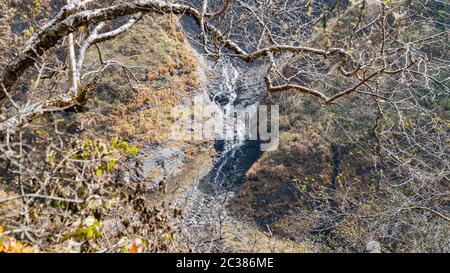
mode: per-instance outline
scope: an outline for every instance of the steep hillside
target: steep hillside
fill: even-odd
[[[1,164],[1,199],[14,197],[20,190],[41,192],[42,199],[18,199],[14,202],[0,203],[0,226],[5,234],[21,233],[20,227],[25,224],[30,230],[27,237],[19,237],[42,251],[114,251],[186,251],[190,246],[180,246],[174,238],[182,231],[176,227],[180,209],[170,204],[175,191],[181,187],[190,187],[193,166],[199,169],[207,167],[210,161],[207,143],[198,143],[170,140],[172,127],[176,121],[171,112],[173,107],[184,104],[189,105],[199,85],[198,65],[172,17],[155,17],[147,16],[120,40],[103,43],[99,47],[99,52],[94,46],[88,53],[89,66],[102,69],[101,62],[114,61],[118,64],[104,70],[100,81],[91,92],[92,96],[74,107],[38,117],[22,133],[27,145],[34,145],[33,150],[28,152],[30,162],[24,160],[36,182],[29,184],[32,178],[7,175],[6,169],[9,165]],[[18,212],[27,207],[30,215],[23,216]],[[46,199],[46,195],[59,196],[58,200]],[[173,179],[176,174],[186,179]],[[20,179],[26,179],[27,183],[23,186]],[[155,230],[161,231],[155,236],[151,235]],[[74,203],[71,199],[81,200]],[[58,177],[51,176],[56,172]]]

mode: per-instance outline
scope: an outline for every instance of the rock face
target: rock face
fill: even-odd
[[[194,109],[194,102],[190,99],[185,99],[173,109],[179,109],[183,114],[179,117],[174,125],[173,130],[177,129],[181,126],[183,128],[181,135],[171,135],[165,142],[157,144],[151,144],[141,149],[142,175],[148,178],[152,181],[150,188],[157,185],[165,179],[173,178],[181,172],[183,168],[191,159],[186,153],[187,150],[194,149],[198,152],[205,152],[213,142],[207,140],[192,143],[193,132],[201,130],[212,117],[212,115],[208,115],[204,113],[199,117],[197,116],[193,117]],[[196,93],[194,97],[196,101],[202,103],[203,108],[214,106],[205,90],[201,90]],[[199,74],[205,74],[200,69]]]
[[[171,147],[158,150],[158,147],[145,149],[143,152],[146,156],[143,157],[143,162],[142,171],[144,176],[151,178],[152,184],[148,186],[151,188],[158,186],[158,184],[166,178],[170,177],[179,173],[185,157],[183,153],[179,147]]]
[[[366,252],[369,253],[381,253],[381,246],[379,242],[375,241],[369,241],[366,246]]]

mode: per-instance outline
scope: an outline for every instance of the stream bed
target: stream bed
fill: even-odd
[[[234,219],[226,219],[231,217],[227,212],[227,205],[237,194],[245,181],[247,171],[261,156],[260,141],[236,137],[236,135],[245,134],[246,126],[238,122],[230,124],[225,123],[225,137],[214,141],[215,154],[211,168],[204,176],[194,183],[186,194],[187,204],[185,208],[183,225],[189,234],[195,234],[194,246],[196,250],[209,252],[214,251],[227,251],[220,246],[220,240],[222,236],[222,226],[225,220],[229,222],[238,221]],[[239,109],[246,109],[258,106],[261,96],[265,90],[262,70],[266,67],[261,64],[250,65],[239,63],[231,59],[223,58],[219,61],[206,59],[198,48],[192,47],[201,63],[203,72],[209,75],[203,90],[209,98],[222,112],[225,118],[235,114],[232,110]]]

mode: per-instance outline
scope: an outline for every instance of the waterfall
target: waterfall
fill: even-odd
[[[208,184],[212,183],[216,186],[230,186],[236,190],[245,179],[245,173],[258,158],[261,152],[258,140],[246,140],[245,136],[248,129],[244,121],[233,117],[240,114],[240,111],[256,113],[256,107],[258,106],[261,95],[266,89],[264,79],[264,75],[267,70],[267,64],[257,61],[251,64],[245,63],[235,58],[223,56],[219,59],[214,58],[210,58],[204,54],[203,47],[198,44],[191,44],[194,53],[205,69],[208,75],[206,91],[210,99],[222,113],[225,121],[223,124],[224,130],[224,135],[223,139],[216,139],[214,147],[217,153],[213,170],[210,172]],[[198,28],[195,22],[189,17],[184,17],[181,22],[183,30],[191,37],[196,37],[198,34]],[[213,187],[212,185],[206,188]]]
[[[212,69],[210,82],[208,88],[208,93],[211,100],[222,111],[224,132],[223,139],[219,139],[215,140],[215,145],[218,155],[215,160],[215,164],[210,177],[211,181],[221,189],[227,188],[229,189],[239,187],[245,178],[244,174],[257,158],[260,154],[258,141],[251,141],[246,138],[246,133],[248,129],[245,120],[237,117],[245,112],[256,113],[256,107],[258,103],[262,88],[258,85],[255,89],[250,83],[256,81],[253,75],[249,75],[249,69],[240,66],[232,60],[227,58],[223,58],[217,63],[211,64]]]
[[[223,127],[224,131],[222,137],[214,140],[215,155],[212,168],[197,181],[194,187],[190,188],[184,195],[189,204],[185,208],[183,224],[189,231],[197,236],[196,240],[199,244],[197,247],[206,251],[212,250],[208,247],[212,244],[205,241],[220,237],[220,232],[217,228],[217,223],[222,223],[223,219],[228,218],[226,208],[227,203],[238,193],[246,178],[245,174],[261,155],[259,140],[246,140],[245,136],[247,128],[245,122],[235,117],[243,112],[250,112],[258,106],[262,94],[266,89],[263,76],[268,67],[264,63],[257,63],[247,64],[233,58],[223,57],[219,60],[205,56],[202,47],[192,45],[193,51],[199,61],[205,84],[201,88],[205,95],[214,106],[221,113],[220,118],[224,118]],[[195,24],[185,19],[183,28],[194,36],[196,32]]]
[[[237,123],[234,118],[235,112],[235,105],[239,103],[239,98],[236,91],[237,89],[237,82],[239,78],[239,71],[230,61],[222,60],[218,65],[216,74],[216,78],[211,81],[217,84],[212,84],[209,89],[210,97],[212,97],[212,101],[221,109],[224,118],[223,122],[224,128],[224,139],[225,149],[230,149],[240,144],[239,140],[242,140],[242,132],[245,128],[245,124],[241,124],[238,120]]]

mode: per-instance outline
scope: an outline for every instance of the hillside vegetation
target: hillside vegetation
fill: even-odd
[[[30,124],[13,134],[20,134],[21,140],[16,147],[26,152],[28,157],[20,162],[27,171],[16,175],[6,169],[15,168],[1,158],[0,209],[0,220],[1,229],[0,252],[44,251],[64,252],[77,251],[90,252],[121,251],[126,252],[149,251],[187,251],[175,242],[175,236],[181,231],[174,226],[180,215],[177,207],[170,207],[165,196],[165,187],[150,189],[151,177],[140,176],[141,148],[150,145],[180,148],[189,159],[198,156],[200,144],[183,142],[176,143],[168,141],[174,121],[170,111],[173,107],[191,99],[198,84],[197,63],[188,48],[172,17],[148,16],[119,40],[101,44],[102,55],[98,56],[97,50],[93,47],[88,53],[89,65],[101,68],[99,58],[106,60],[111,59],[127,64],[128,68],[118,69],[112,68],[104,71],[101,79],[92,90],[92,97],[82,103],[64,111],[38,117]],[[21,191],[36,192],[33,198],[17,198],[13,201],[3,202],[9,198],[14,198]],[[27,242],[34,247],[23,247],[8,236],[23,234],[17,238]],[[134,182],[132,174],[137,173],[141,183]],[[57,200],[46,196],[58,196]]]

